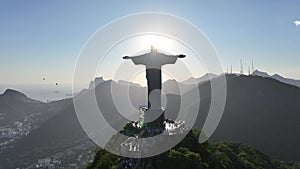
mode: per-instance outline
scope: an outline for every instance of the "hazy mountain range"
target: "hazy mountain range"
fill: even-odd
[[[252,75],[264,77],[269,77],[277,80],[281,82],[297,86],[298,87],[300,87],[300,80],[290,79],[292,78],[287,78],[283,77],[278,74],[270,75],[268,73],[257,70],[255,70],[252,74]]]
[[[239,142],[250,145],[275,158],[286,160],[295,160],[300,161],[299,155],[300,151],[300,127],[299,123],[300,113],[300,88],[277,79],[272,79],[277,76],[267,77],[261,77],[262,74],[255,71],[252,76],[236,75],[226,75],[227,83],[227,99],[224,112],[223,117],[212,139]],[[84,145],[90,150],[94,149],[90,139],[86,137],[78,121],[73,105],[72,99],[67,99],[49,103],[45,103],[34,100],[27,97],[22,93],[12,90],[7,90],[4,94],[0,95],[0,125],[1,133],[10,132],[11,135],[2,135],[0,141],[0,168],[6,168],[24,167],[37,162],[38,160],[60,152],[65,152],[66,149],[71,149],[79,145]],[[114,128],[121,129],[128,120],[119,114],[117,109],[113,103],[113,99],[110,93],[112,85],[120,95],[127,90],[127,85],[130,85],[130,100],[135,107],[146,103],[146,89],[136,84],[132,85],[128,82],[123,82],[119,83],[112,81],[105,81],[102,79],[101,83],[87,90],[84,90],[75,97],[84,97],[84,95],[88,95],[95,92],[99,106],[106,104],[104,113],[106,118],[118,121],[118,123],[112,124]],[[171,80],[164,83],[164,88],[168,101],[166,107],[166,116],[173,119],[177,114],[180,107],[179,103],[180,99],[178,85],[189,88],[190,83],[184,82],[178,84]],[[195,128],[201,128],[205,120],[210,104],[210,81],[201,78],[196,79],[201,96],[201,104]],[[208,75],[212,80],[219,77],[212,75]],[[20,132],[16,136],[11,133]]]

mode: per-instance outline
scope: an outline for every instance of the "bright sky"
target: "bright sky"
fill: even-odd
[[[232,63],[234,72],[238,72],[240,59],[244,62],[245,72],[252,59],[256,68],[272,74],[277,73],[290,78],[300,79],[300,15],[299,11],[300,1],[295,0],[285,1],[263,1],[259,0],[247,1],[240,0],[234,1],[184,1],[180,0],[160,1],[77,1],[67,1],[63,0],[43,1],[37,0],[25,1],[8,0],[0,2],[0,84],[8,86],[14,84],[40,84],[44,76],[49,83],[56,82],[63,84],[71,83],[75,64],[80,50],[90,36],[101,27],[115,19],[123,16],[140,12],[161,12],[173,14],[186,19],[202,30],[214,45],[220,57],[225,71]]]

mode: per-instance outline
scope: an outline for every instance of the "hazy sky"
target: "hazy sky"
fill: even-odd
[[[235,1],[153,1],[68,1],[61,0],[53,1],[28,0],[30,1],[3,0],[0,4],[0,55],[1,59],[0,66],[0,84],[38,84],[43,82],[41,78],[46,77],[47,83],[71,83],[76,59],[80,50],[90,36],[101,27],[111,21],[123,16],[140,12],[163,12],[179,16],[191,22],[206,34],[216,48],[225,69],[232,64],[235,72],[239,71],[239,61],[243,59],[245,71],[253,58],[256,68],[271,73],[278,73],[287,77],[300,79],[300,1],[263,1],[259,0],[245,1],[241,0]]]

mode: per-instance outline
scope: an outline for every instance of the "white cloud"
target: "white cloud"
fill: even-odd
[[[300,20],[298,20],[294,21],[294,22],[296,26],[300,26]]]

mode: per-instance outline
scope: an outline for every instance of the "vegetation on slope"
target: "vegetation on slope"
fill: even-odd
[[[153,163],[154,169],[225,169],[295,169],[300,168],[300,163],[292,162],[285,162],[272,159],[259,151],[248,146],[237,143],[233,143],[216,141],[208,141],[202,144],[198,144],[198,137],[200,133],[198,130],[191,130],[185,139],[181,141],[178,145],[161,155],[154,157]],[[88,165],[87,169],[115,169],[118,165],[122,158],[122,157],[113,154],[106,151],[102,149],[99,149],[96,154],[94,161]]]

